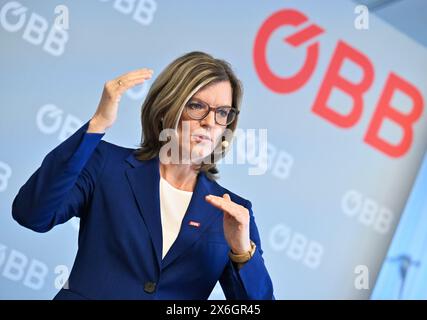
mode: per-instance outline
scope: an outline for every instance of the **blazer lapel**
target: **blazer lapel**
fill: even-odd
[[[132,153],[126,160],[134,167],[126,169],[126,174],[138,206],[139,211],[146,225],[150,235],[156,258],[159,270],[161,268],[162,246],[162,233],[160,209],[159,184],[160,177],[158,157],[145,161],[138,161]]]
[[[221,191],[217,184],[214,183],[208,179],[204,172],[200,172],[198,176],[197,182],[191,199],[188,207],[182,222],[180,230],[175,241],[165,256],[162,262],[162,268],[165,268],[192,246],[209,227],[212,224],[223,215],[223,212],[205,201],[205,196],[209,194],[220,195]]]
[[[149,231],[159,268],[164,268],[185,252],[208,229],[208,227],[223,215],[221,211],[205,201],[205,196],[209,194],[222,196],[222,189],[215,183],[209,180],[203,171],[198,176],[194,191],[188,207],[183,219],[179,233],[175,241],[162,261],[162,245],[163,247],[160,207],[160,200],[159,183],[160,179],[159,164],[159,156],[146,161],[138,161],[132,153],[126,160],[134,167],[126,169],[126,173],[137,203],[139,211]]]

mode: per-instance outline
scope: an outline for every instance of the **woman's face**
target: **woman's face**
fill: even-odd
[[[196,163],[200,160],[211,154],[215,147],[221,139],[221,137],[227,127],[216,123],[214,110],[211,110],[207,116],[203,119],[199,120],[192,119],[184,107],[179,123],[178,130],[180,149],[186,159],[189,154],[191,163]],[[224,81],[212,84],[205,87],[196,92],[188,102],[206,104],[215,109],[219,107],[228,106],[232,106],[232,89],[229,81]],[[192,106],[198,106],[196,103]]]

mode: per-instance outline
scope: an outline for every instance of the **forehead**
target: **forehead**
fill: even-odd
[[[232,90],[231,85],[229,81],[220,81],[222,82],[215,83],[202,88],[194,94],[192,98],[199,99],[213,106],[217,106],[232,105]]]

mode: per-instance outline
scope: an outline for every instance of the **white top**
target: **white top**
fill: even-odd
[[[181,190],[174,187],[166,180],[162,177],[160,177],[160,204],[162,231],[163,237],[162,260],[177,237],[181,226],[182,221],[191,199],[193,192]]]

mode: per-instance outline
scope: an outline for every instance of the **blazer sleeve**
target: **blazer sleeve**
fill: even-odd
[[[246,200],[248,204],[244,205],[248,208],[250,215],[250,238],[256,245],[256,249],[254,254],[251,259],[242,266],[239,270],[235,264],[229,259],[219,281],[227,300],[275,300],[272,282],[268,272],[264,263],[263,255],[259,233],[257,228],[252,210],[252,205],[250,201]]]
[[[92,195],[97,177],[104,166],[106,149],[100,142],[105,133],[86,133],[90,122],[88,121],[72,135],[45,156],[40,167],[36,170],[21,188],[12,203],[12,216],[19,224],[36,232],[47,232],[56,225],[63,223],[75,216],[80,217],[84,208],[89,202]]]

